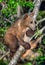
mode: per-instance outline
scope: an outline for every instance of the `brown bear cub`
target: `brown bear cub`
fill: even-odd
[[[25,49],[30,49],[30,44],[27,42],[23,40],[24,35],[25,35],[27,30],[30,29],[32,31],[36,30],[35,29],[35,22],[33,22],[32,15],[33,14],[28,15],[27,12],[23,17],[15,22],[7,31],[4,37],[5,43],[10,49],[10,53],[11,57],[12,57],[18,48],[20,44],[21,45],[24,46]]]

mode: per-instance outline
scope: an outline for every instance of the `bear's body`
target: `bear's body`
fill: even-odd
[[[24,17],[16,21],[7,31],[4,37],[5,41],[5,44],[10,48],[11,56],[13,56],[20,44],[26,48],[27,49],[31,48],[30,47],[30,45],[26,42],[23,40],[24,35],[25,35],[27,30],[30,29],[31,29],[31,25],[33,24],[33,26],[34,26],[35,22],[34,24],[31,22],[33,22],[32,17],[27,14],[25,14]],[[32,27],[34,28],[36,27],[34,27]]]

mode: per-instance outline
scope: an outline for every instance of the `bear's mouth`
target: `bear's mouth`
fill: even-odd
[[[34,35],[35,31],[34,31],[31,29],[29,29],[26,33],[27,36],[30,37],[33,35]]]

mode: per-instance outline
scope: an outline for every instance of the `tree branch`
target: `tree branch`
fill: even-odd
[[[42,0],[36,0],[35,5],[33,12],[34,12],[33,21],[36,21],[36,18],[38,14],[40,6],[42,2]]]
[[[17,62],[22,54],[23,50],[24,52],[24,47],[22,46],[20,46],[18,50],[15,54],[11,61],[8,65],[16,65],[17,63]]]

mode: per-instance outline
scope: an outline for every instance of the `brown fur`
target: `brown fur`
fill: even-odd
[[[15,22],[7,31],[4,37],[5,40],[5,44],[9,47],[11,52],[11,56],[14,55],[14,54],[21,43],[21,45],[22,45],[27,49],[31,48],[30,47],[30,45],[26,42],[24,42],[23,38],[26,32],[27,28],[31,28],[29,24],[32,24],[29,22],[32,22],[32,17],[27,14],[25,14],[24,17],[23,17]]]

